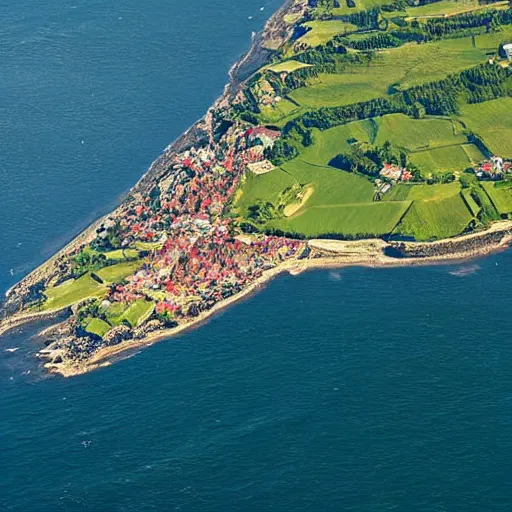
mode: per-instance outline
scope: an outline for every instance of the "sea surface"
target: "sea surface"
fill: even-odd
[[[69,380],[44,375],[33,355],[40,348],[36,326],[28,326],[0,339],[0,511],[71,511],[301,511],[512,511],[512,340],[510,332],[512,273],[512,251],[483,259],[456,265],[387,269],[356,268],[319,271],[274,279],[263,291],[226,310],[196,330],[126,356],[111,367]],[[0,234],[0,292],[5,290],[100,215],[110,210],[166,145],[196,120],[222,91],[228,70],[281,0],[100,1],[20,0],[2,5],[0,31]]]

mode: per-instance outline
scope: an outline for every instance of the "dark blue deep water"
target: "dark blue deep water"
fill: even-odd
[[[512,252],[461,265],[376,270],[359,268],[310,272],[296,277],[282,276],[257,295],[229,309],[199,329],[141,351],[106,369],[69,380],[44,376],[32,354],[38,349],[34,325],[0,339],[0,510],[11,511],[371,511],[512,511],[512,342],[510,334],[512,271]],[[175,2],[128,0],[48,1],[20,0],[3,6],[0,28],[0,191],[1,217],[0,288],[2,292],[58,248],[95,217],[109,210],[165,146],[201,115],[221,91],[229,68],[280,0],[231,0]],[[4,349],[20,347],[14,354]]]

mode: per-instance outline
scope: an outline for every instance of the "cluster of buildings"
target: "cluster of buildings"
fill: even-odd
[[[174,318],[197,315],[200,311],[211,308],[215,303],[238,292],[259,277],[267,270],[290,258],[298,257],[305,247],[303,242],[270,236],[242,236],[238,234],[232,220],[221,215],[232,197],[245,170],[255,164],[265,167],[264,148],[272,145],[279,136],[278,132],[259,127],[244,131],[233,126],[227,136],[231,143],[225,145],[212,143],[206,148],[192,149],[175,156],[167,171],[146,196],[136,195],[116,213],[116,218],[107,222],[109,227],[118,226],[121,245],[126,248],[137,242],[153,242],[147,245],[153,248],[141,269],[110,293],[109,301],[126,303],[145,297],[156,301],[156,311],[160,314],[168,314]]]
[[[506,173],[512,172],[512,162],[506,161],[502,158],[498,156],[492,156],[491,158],[485,161],[478,166],[475,170],[476,176],[480,179],[492,179],[496,180],[503,179]]]
[[[413,176],[408,170],[397,165],[385,163],[379,173],[380,177],[393,181],[400,181],[407,182],[411,180]]]

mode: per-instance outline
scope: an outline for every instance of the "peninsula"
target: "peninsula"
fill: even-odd
[[[115,210],[94,223],[59,252],[8,291],[0,315],[0,335],[27,322],[65,315],[65,320],[44,332],[45,342],[39,353],[49,371],[70,377],[108,364],[111,356],[179,333],[250,293],[282,271],[297,273],[312,267],[354,265],[391,266],[462,260],[509,247],[512,237],[512,9],[508,0],[288,0],[253,40],[252,48],[230,70],[230,84],[204,117],[165,150]]]

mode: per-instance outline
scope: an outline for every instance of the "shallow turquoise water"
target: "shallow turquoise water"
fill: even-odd
[[[275,279],[264,291],[230,308],[199,329],[138,352],[107,369],[69,380],[42,375],[33,356],[38,347],[32,326],[0,340],[0,510],[15,511],[341,511],[507,511],[511,510],[512,348],[508,318],[511,314],[512,252],[507,252],[471,264],[418,268],[317,271]],[[162,148],[200,115],[221,91],[229,67],[249,41],[250,31],[263,23],[262,2],[226,0],[167,5],[162,2],[76,2],[65,7],[59,2],[38,3],[27,0],[12,5],[0,29],[0,97],[2,129],[0,178],[3,208],[0,223],[4,239],[0,261],[0,287],[2,291],[100,213],[108,210]]]

